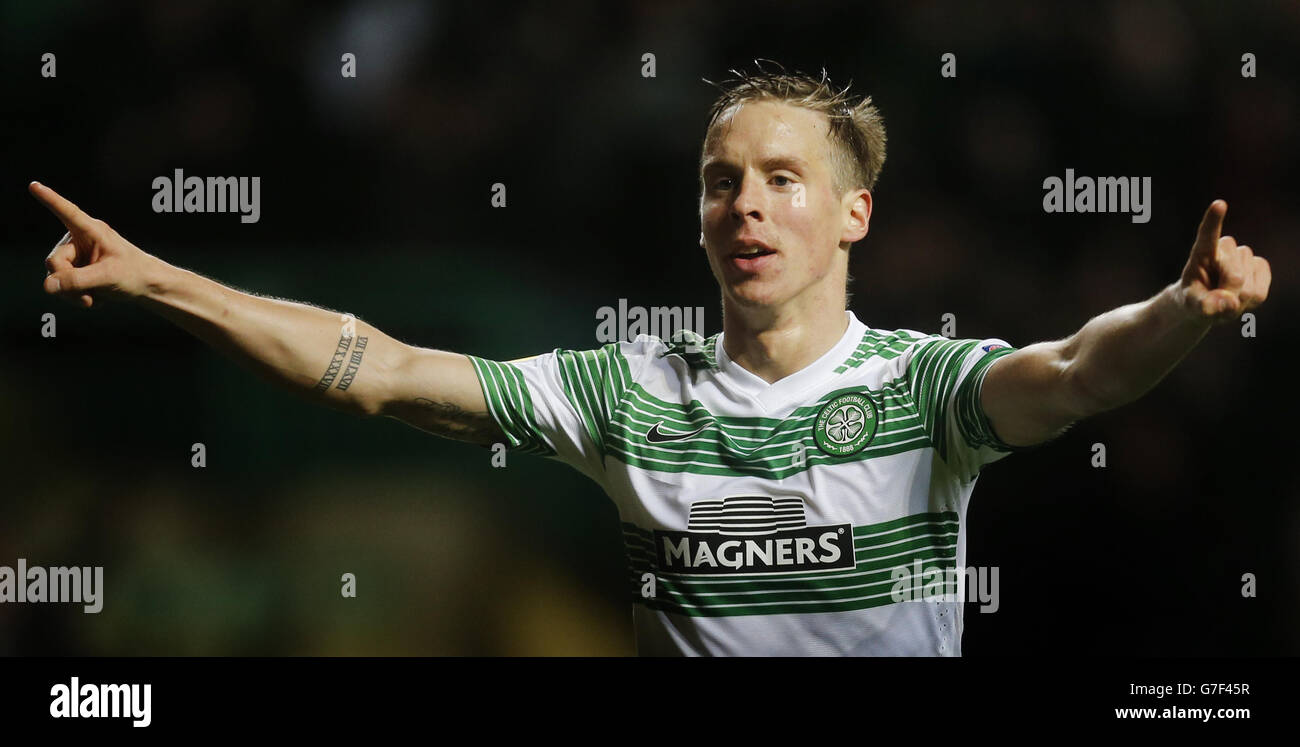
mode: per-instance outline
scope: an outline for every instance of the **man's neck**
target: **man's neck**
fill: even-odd
[[[766,309],[754,311],[737,306],[724,297],[723,346],[731,360],[770,384],[800,371],[823,356],[840,341],[849,325],[842,295],[837,304],[828,298],[823,303],[803,304],[791,303],[780,309]]]

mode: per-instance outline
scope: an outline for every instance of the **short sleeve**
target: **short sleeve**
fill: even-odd
[[[470,356],[491,415],[506,435],[509,450],[551,457],[569,464],[599,483],[604,483],[604,458],[609,421],[633,379],[625,343],[611,343],[598,349],[582,351],[562,350],[515,361],[501,362]]]
[[[908,384],[923,425],[941,459],[966,481],[974,479],[983,466],[1023,449],[1006,444],[997,437],[982,406],[980,395],[984,377],[993,361],[1016,351],[1006,341],[994,338],[979,340],[953,340],[932,336],[916,343],[907,366]]]

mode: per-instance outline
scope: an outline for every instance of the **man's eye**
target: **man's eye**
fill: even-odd
[[[733,180],[729,178],[722,178],[715,181],[714,185],[716,189],[727,190],[731,189]]]
[[[781,175],[776,175],[773,179],[777,186],[786,186],[790,184],[792,180],[785,176]]]

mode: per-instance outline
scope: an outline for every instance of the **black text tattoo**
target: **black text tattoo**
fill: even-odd
[[[315,387],[315,391],[322,392],[328,389],[333,382],[342,366],[344,358],[354,338],[345,331],[340,337],[336,349],[325,373]]]
[[[358,371],[361,364],[363,355],[368,341],[368,337],[357,337],[356,346],[352,353],[350,362],[337,386],[338,390],[347,390],[352,383]]]

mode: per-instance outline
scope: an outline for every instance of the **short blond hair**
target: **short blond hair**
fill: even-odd
[[[701,165],[715,125],[726,115],[746,102],[767,100],[790,104],[825,114],[828,118],[835,187],[840,194],[857,189],[873,190],[883,166],[885,158],[886,133],[881,115],[869,96],[858,98],[849,94],[850,83],[840,90],[833,86],[824,68],[818,78],[798,72],[788,73],[782,68],[776,72],[764,70],[760,61],[756,60],[757,72],[753,73],[733,69],[729,71],[734,77],[719,84],[707,81],[722,91],[711,107],[701,157]]]

